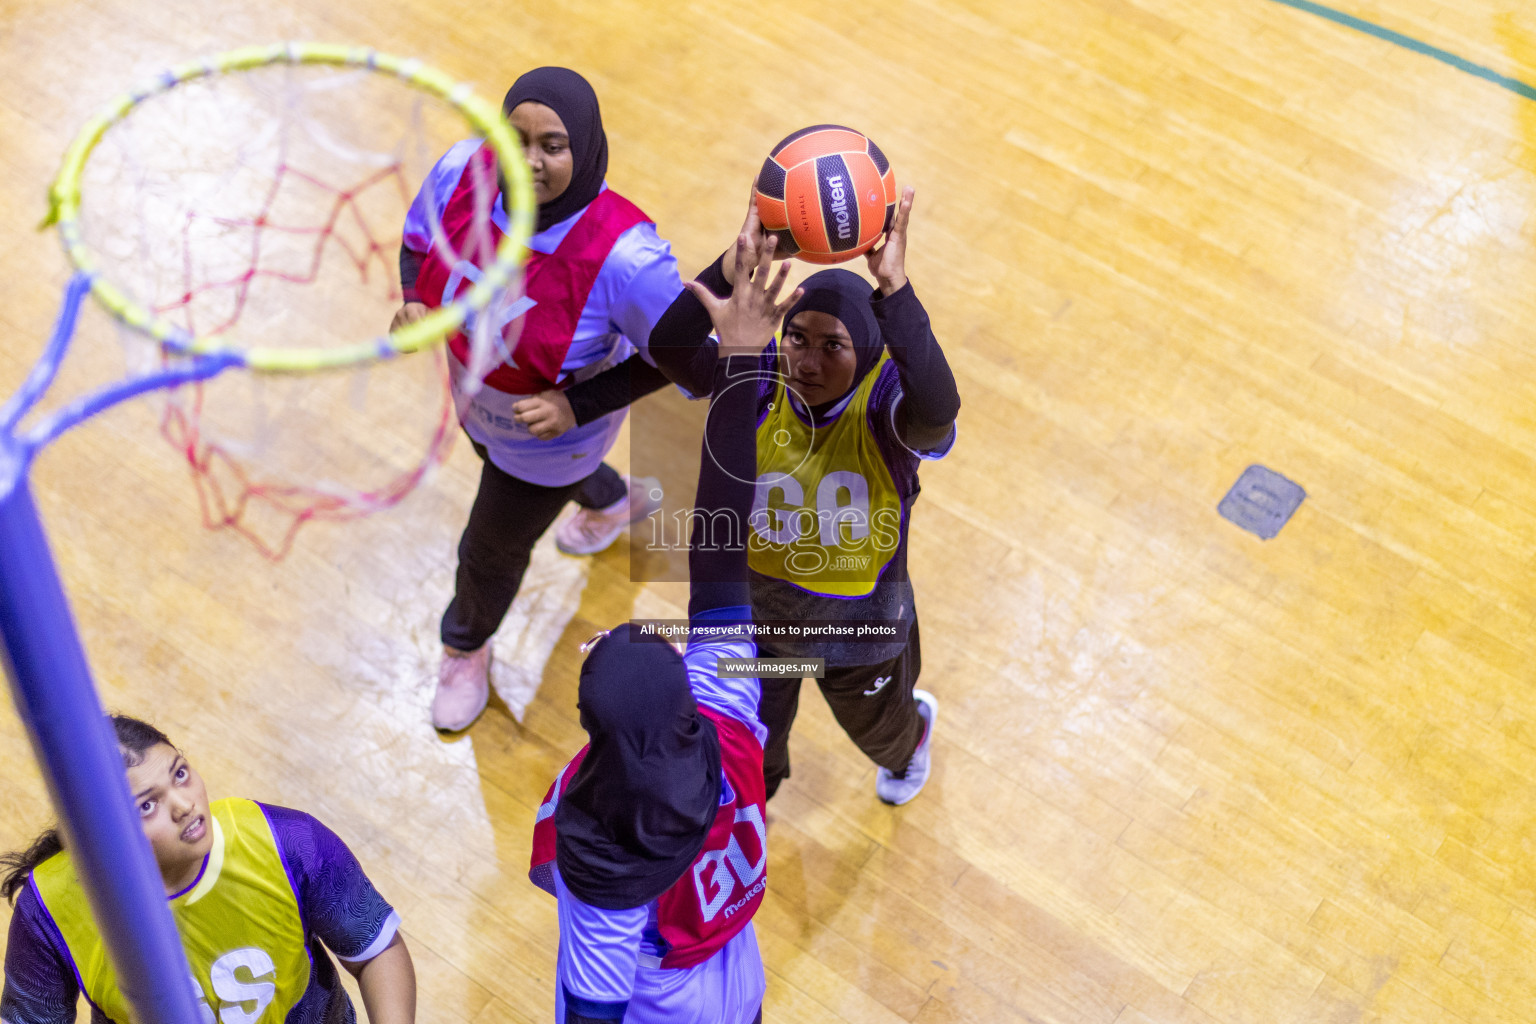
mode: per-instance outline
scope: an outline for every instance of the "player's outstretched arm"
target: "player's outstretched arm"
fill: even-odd
[[[941,447],[949,438],[961,404],[953,373],[931,328],[929,317],[914,291],[904,269],[908,230],[915,189],[906,187],[884,244],[867,254],[868,265],[880,288],[872,306],[888,349],[902,380],[903,399],[895,417],[904,443],[914,451],[927,451]]]
[[[705,270],[678,296],[657,321],[648,339],[647,349],[656,365],[667,378],[695,397],[709,394],[719,354],[708,338],[712,327],[708,311],[692,290],[695,285],[702,287],[712,295],[730,295],[730,288],[725,283],[717,262]]]
[[[748,606],[746,533],[754,495],[756,472],[756,434],[754,421],[758,358],[773,336],[785,314],[803,293],[798,289],[779,302],[789,268],[772,269],[775,239],[758,248],[739,239],[733,257],[736,286],[729,298],[720,298],[696,281],[687,286],[708,313],[720,340],[720,355],[710,387],[711,405],[705,428],[696,501],[695,534],[690,547],[690,617],[709,609]]]
[[[915,189],[909,186],[904,189],[891,226],[883,242],[865,255],[869,271],[878,283],[882,296],[889,297],[902,289],[908,282],[905,270],[905,256],[910,213],[915,197]]]
[[[576,426],[580,426],[630,405],[639,399],[664,387],[671,381],[661,370],[646,361],[638,352],[623,361],[582,382],[573,385],[564,392]]]

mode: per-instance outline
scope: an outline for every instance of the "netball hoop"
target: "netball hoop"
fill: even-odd
[[[529,172],[499,109],[439,70],[361,48],[304,43],[241,49],[171,68],[92,117],[70,146],[50,193],[50,215],[74,269],[53,335],[19,391],[0,408],[0,630],[7,674],[121,988],[142,1022],[206,1024],[217,1016],[194,987],[150,851],[135,818],[115,740],[105,717],[27,483],[34,456],[64,431],[127,399],[152,393],[162,399],[161,431],[188,459],[208,526],[235,528],[275,559],[286,553],[304,521],[362,516],[398,502],[445,455],[453,418],[440,342],[461,333],[467,342],[468,391],[515,346],[521,266],[536,210]],[[469,286],[415,323],[384,333],[401,301],[394,264],[410,199],[447,145],[472,132],[493,149],[501,176],[472,182],[484,210],[461,251],[450,251],[439,210],[411,208],[411,221],[455,266]],[[86,394],[45,408],[43,401],[67,356],[88,294],[110,315],[127,360],[125,375]]]

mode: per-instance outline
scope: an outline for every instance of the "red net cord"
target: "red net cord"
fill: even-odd
[[[180,227],[182,286],[174,299],[155,307],[155,313],[177,318],[190,333],[216,338],[235,327],[246,312],[254,284],[264,278],[302,287],[317,285],[325,259],[342,259],[365,285],[375,273],[383,275],[389,301],[400,302],[401,294],[394,279],[398,234],[382,242],[358,200],[374,189],[388,189],[399,194],[402,210],[411,198],[399,164],[390,164],[346,189],[335,186],[280,162],[255,216],[229,219],[191,212]],[[291,549],[300,527],[312,520],[351,520],[397,504],[448,454],[455,420],[445,361],[439,356],[441,399],[433,429],[418,464],[375,486],[346,492],[297,481],[271,479],[235,446],[211,436],[204,426],[205,384],[188,385],[165,407],[160,432],[186,459],[196,483],[204,525],[214,529],[230,528],[248,539],[268,558],[280,561]],[[203,219],[223,232],[250,231],[245,268],[210,281],[198,281],[196,248],[199,228]],[[275,210],[285,187],[313,189],[325,197],[320,224],[281,224]],[[274,234],[303,241],[307,257],[281,269],[262,265]],[[199,330],[199,310],[211,306],[220,310],[211,323]],[[229,298],[208,304],[208,296],[222,293]]]

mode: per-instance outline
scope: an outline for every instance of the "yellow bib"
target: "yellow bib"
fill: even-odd
[[[809,592],[844,598],[867,597],[899,545],[902,513],[899,491],[866,420],[871,392],[890,355],[886,352],[865,377],[835,421],[813,429],[791,408],[783,379],[777,381],[772,403],[757,432],[757,484],[749,540],[749,565],[756,572],[791,583]]]
[[[201,878],[188,890],[168,901],[188,958],[204,1024],[280,1024],[302,996],[310,980],[310,965],[299,908],[271,830],[262,809],[250,800],[226,799],[211,803],[213,844]],[[32,876],[47,911],[60,930],[89,1000],[117,1024],[135,1021],[118,984],[66,850],[37,866]]]

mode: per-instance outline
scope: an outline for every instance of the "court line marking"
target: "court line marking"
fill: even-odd
[[[1476,64],[1454,54],[1384,27],[1309,0],[1272,0],[1277,3],[1318,16],[1439,61],[1466,73],[1490,82],[1527,99],[1536,100],[1536,88],[1522,81],[1501,74],[1488,67]]]

